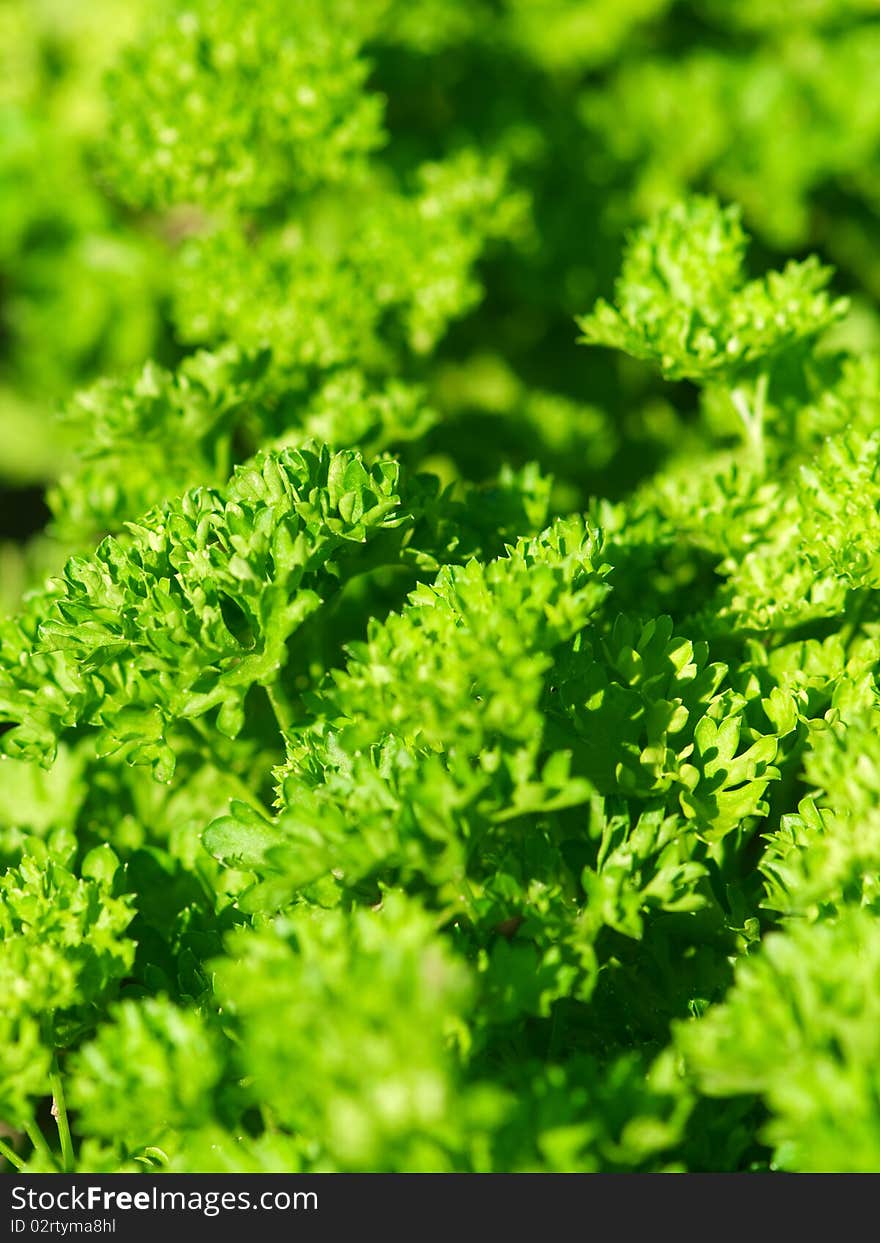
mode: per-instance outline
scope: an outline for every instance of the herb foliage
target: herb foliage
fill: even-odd
[[[880,251],[876,239],[879,27],[871,0],[726,5],[714,0],[161,0],[92,0],[61,20],[55,4],[8,0],[0,14],[0,279],[3,319],[0,402],[4,486],[45,486],[50,517],[44,533],[0,548],[0,1164],[29,1171],[392,1171],[875,1170],[880,1168],[880,519]]]

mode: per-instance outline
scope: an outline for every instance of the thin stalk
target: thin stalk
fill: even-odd
[[[560,1003],[558,1001],[552,1009],[547,1054],[547,1058],[550,1062],[559,1055],[563,1037],[564,1025],[561,1013]]]
[[[843,642],[844,651],[848,654],[861,629],[864,613],[870,594],[869,590],[865,588],[858,588],[851,592],[849,602],[848,619],[841,631],[841,638]]]
[[[215,468],[218,481],[224,483],[228,480],[231,472],[231,462],[232,454],[231,435],[224,436],[219,436],[215,445]]]
[[[0,1138],[0,1155],[10,1164],[20,1171],[25,1168],[25,1161],[14,1152],[15,1151]]]
[[[763,433],[770,376],[768,370],[761,373],[756,383],[755,390],[754,416],[756,421],[762,467],[765,463],[764,442]]]
[[[38,1124],[34,1121],[24,1123],[24,1130],[35,1150],[40,1153],[42,1157],[54,1166],[55,1164],[55,1158],[49,1145]]]
[[[75,1157],[64,1095],[62,1079],[56,1056],[53,1060],[49,1080],[53,1098],[53,1115],[55,1116],[61,1145],[62,1162],[64,1172],[72,1172],[75,1167]]]
[[[264,686],[282,737],[286,737],[289,732],[293,719],[293,710],[288,699],[280,685],[279,681]]]
[[[200,741],[196,748],[199,754],[213,766],[219,769],[223,774],[224,780],[233,787],[240,800],[246,803],[259,811],[265,811],[265,808],[255,796],[252,789],[229,767],[227,762],[217,754],[210,734],[198,718],[192,718],[188,721]]]
[[[769,373],[763,371],[755,383],[751,402],[743,388],[738,386],[732,389],[730,393],[731,401],[743,425],[747,441],[761,470],[765,470],[766,458],[763,432],[769,383]]]

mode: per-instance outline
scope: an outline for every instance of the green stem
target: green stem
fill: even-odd
[[[25,1168],[25,1162],[0,1138],[0,1155],[10,1164],[20,1171]]]
[[[560,1002],[559,1001],[552,1007],[547,1056],[548,1061],[552,1061],[559,1055],[561,1047],[564,1027],[561,1012]]]
[[[861,628],[864,613],[870,594],[869,590],[865,588],[856,588],[850,595],[848,613],[848,620],[841,630],[841,638],[843,643],[844,651],[848,654]]]
[[[748,443],[762,472],[766,465],[766,458],[763,431],[766,409],[766,403],[769,384],[769,372],[762,372],[755,383],[751,403],[744,389],[738,386],[732,389],[730,393],[731,401],[743,425]]]
[[[35,1150],[49,1163],[54,1166],[56,1160],[46,1139],[36,1121],[24,1123],[24,1130],[31,1142]]]
[[[252,789],[230,768],[227,760],[218,755],[209,732],[198,718],[192,718],[189,723],[199,740],[195,747],[199,755],[223,774],[224,781],[233,788],[239,799],[259,811],[265,812],[265,807],[255,796]]]
[[[265,689],[282,737],[286,737],[290,731],[291,724],[293,719],[293,711],[288,699],[278,681],[271,684],[266,684]]]
[[[217,440],[215,447],[215,469],[219,483],[224,483],[230,478],[232,452],[231,435],[220,435]]]
[[[53,1112],[56,1118],[61,1147],[62,1159],[64,1172],[73,1172],[76,1163],[66,1106],[61,1075],[56,1056],[52,1064],[49,1080],[54,1102]]]
[[[757,381],[755,391],[755,405],[754,409],[756,421],[761,464],[763,470],[765,463],[764,428],[770,376],[769,370],[761,374]]]

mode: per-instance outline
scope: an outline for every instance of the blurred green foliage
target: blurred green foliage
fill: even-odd
[[[538,458],[552,466],[564,509],[595,493],[618,495],[667,454],[691,405],[657,399],[644,371],[576,352],[570,318],[610,291],[624,229],[689,189],[710,190],[738,203],[765,256],[818,249],[845,273],[848,291],[861,300],[880,288],[880,260],[870,224],[878,193],[870,175],[880,138],[880,112],[871,83],[880,40],[874,4],[797,0],[779,20],[763,6],[657,0],[367,1],[253,5],[92,0],[74,7],[49,0],[6,0],[2,14],[0,277],[0,419],[3,481],[51,481],[65,464],[65,431],[52,417],[82,384],[111,375],[120,383],[148,358],[175,365],[192,343],[272,349],[275,368],[328,372],[345,363],[425,384],[441,416],[421,448],[468,478],[488,478],[504,460]],[[533,411],[534,390],[570,405],[564,445]],[[610,446],[596,461],[596,437]],[[284,374],[282,392],[299,380]]]

